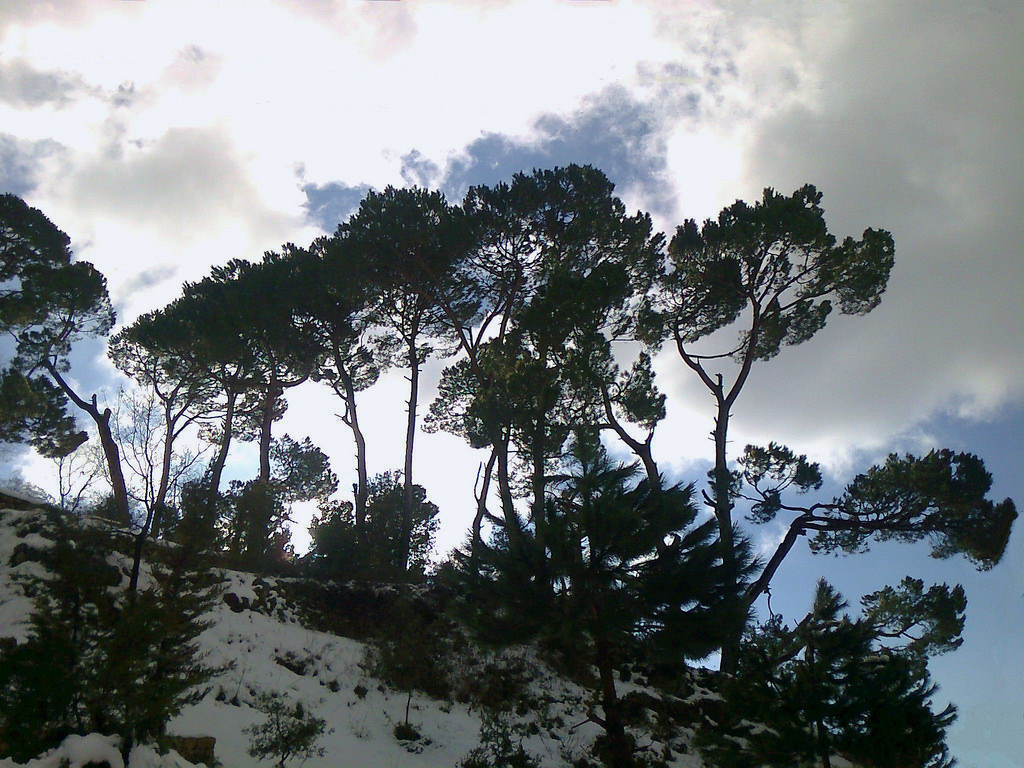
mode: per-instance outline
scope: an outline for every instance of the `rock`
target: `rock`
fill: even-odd
[[[250,608],[249,599],[247,598],[241,598],[236,594],[232,592],[226,592],[223,596],[223,600],[233,612],[238,613]]]
[[[188,761],[194,763],[202,763],[208,766],[215,765],[214,749],[216,741],[215,737],[207,736],[190,737],[186,736],[168,736],[168,745]]]

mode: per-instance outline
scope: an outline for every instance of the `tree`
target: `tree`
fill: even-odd
[[[963,624],[963,594],[960,588],[932,587],[924,601],[921,583],[906,579],[898,590],[888,589],[864,598],[865,616],[855,620],[841,613],[847,604],[823,579],[818,584],[811,612],[790,629],[777,616],[748,634],[739,656],[738,677],[724,682],[726,697],[723,716],[708,735],[707,753],[721,766],[831,766],[838,755],[866,768],[906,765],[946,768],[952,764],[944,742],[946,729],[956,717],[953,705],[934,713],[930,705],[936,687],[930,683],[925,656],[957,647]],[[893,635],[913,635],[911,642],[892,646]]]
[[[274,695],[260,692],[257,696],[256,707],[266,715],[265,723],[248,727],[242,730],[249,735],[251,743],[247,753],[256,758],[277,758],[277,768],[285,768],[286,761],[294,757],[304,760],[325,755],[325,750],[315,746],[320,737],[327,731],[326,721],[311,714],[300,701],[291,706]]]
[[[800,536],[813,535],[809,541],[812,552],[855,552],[865,550],[870,541],[894,540],[908,542],[930,540],[933,557],[965,556],[982,571],[997,565],[1006,547],[1017,512],[1011,499],[996,503],[986,498],[993,480],[978,456],[943,449],[931,452],[923,457],[890,455],[885,463],[855,477],[841,495],[829,502],[797,504],[784,494],[793,487],[803,494],[821,487],[822,479],[818,465],[774,442],[766,448],[747,446],[732,481],[735,496],[751,501],[750,519],[757,523],[771,522],[781,513],[794,515],[787,532],[760,574],[746,590],[745,600],[748,605],[764,592],[784,559]]]
[[[365,438],[359,422],[356,394],[372,386],[390,362],[389,355],[380,353],[375,338],[366,338],[373,324],[366,308],[372,303],[372,289],[363,273],[365,265],[353,248],[339,247],[336,239],[320,238],[311,245],[307,257],[299,262],[298,280],[307,287],[300,310],[311,322],[313,330],[325,352],[321,366],[313,375],[314,380],[326,382],[344,403],[344,411],[340,416],[343,423],[351,430],[356,450],[357,480],[354,497],[354,518],[357,531],[362,531],[368,502],[369,486]]]
[[[174,524],[177,513],[174,507],[176,493],[195,470],[202,456],[201,452],[190,450],[176,452],[172,450],[174,442],[186,425],[179,425],[173,404],[161,400],[153,390],[121,389],[108,422],[111,436],[118,448],[125,487],[132,505],[132,515],[125,521],[134,533],[130,591],[134,591],[138,581],[145,546],[148,539],[155,539]]]
[[[523,460],[533,525],[543,538],[546,489],[551,462],[563,455],[570,427],[594,421],[580,397],[581,376],[572,383],[559,372],[585,369],[600,338],[621,326],[636,295],[642,294],[653,272],[662,239],[652,235],[649,216],[628,216],[611,183],[600,171],[588,166],[572,166],[514,176],[511,184],[470,188],[463,205],[475,237],[474,249],[457,266],[458,280],[433,292],[443,308],[468,289],[477,301],[462,303],[476,309],[461,324],[452,322],[464,358],[444,372],[439,402],[431,411],[434,425],[468,436],[472,445],[492,448],[478,501],[477,531],[486,512],[486,498],[492,470],[496,471],[504,525],[511,540],[517,538],[523,525],[514,506],[512,447]],[[445,309],[450,320],[459,313]],[[611,370],[605,357],[603,375]]]
[[[825,225],[820,192],[808,184],[787,197],[768,189],[753,207],[739,200],[699,227],[693,219],[678,227],[668,249],[668,265],[658,282],[658,288],[638,315],[638,336],[655,346],[670,338],[687,368],[703,383],[715,402],[714,467],[710,474],[711,493],[706,500],[715,513],[726,558],[731,556],[735,493],[727,453],[729,418],[755,362],[773,358],[783,347],[805,342],[822,329],[835,304],[843,314],[863,315],[879,303],[894,261],[893,237],[883,230],[866,229],[859,241],[849,237],[839,244]],[[738,326],[738,341],[722,350],[706,351],[693,345],[719,331]],[[742,627],[737,625],[733,641],[723,648],[722,669],[731,672]]]
[[[316,368],[322,352],[309,325],[296,317],[302,285],[292,277],[301,250],[287,243],[281,253],[267,252],[261,262],[255,264],[237,259],[211,270],[211,274],[198,283],[186,285],[184,293],[195,311],[195,303],[213,324],[199,332],[211,332],[210,346],[206,357],[224,364],[233,364],[242,375],[236,384],[259,395],[259,482],[270,482],[271,463],[272,423],[282,416],[286,404],[283,399],[284,391],[306,382]]]
[[[205,693],[199,685],[216,671],[204,666],[194,640],[206,626],[203,617],[214,601],[216,578],[184,555],[194,550],[187,540],[169,559],[168,565],[152,569],[152,582],[135,593],[127,592],[120,569],[109,560],[115,542],[109,532],[95,526],[82,526],[67,513],[53,511],[42,521],[32,521],[49,545],[29,553],[47,574],[28,578],[35,602],[28,640],[0,654],[0,732],[12,757],[22,762],[60,743],[68,734],[115,733],[122,735],[122,751],[126,756],[134,743],[162,737],[167,722],[187,703],[197,700]]]
[[[549,501],[548,572],[555,589],[545,588],[532,570],[540,555],[530,554],[500,538],[484,550],[479,569],[460,569],[464,604],[477,631],[493,641],[509,643],[538,637],[582,666],[591,665],[598,671],[592,687],[601,712],[593,711],[590,717],[604,728],[609,766],[634,766],[633,747],[615,682],[614,670],[639,653],[652,658],[705,657],[717,647],[735,619],[728,615],[737,602],[730,591],[738,581],[728,570],[714,536],[714,520],[699,525],[690,487],[671,486],[656,492],[643,480],[633,483],[636,467],[612,464],[593,432],[575,437],[571,472],[557,483],[558,490]],[[536,538],[529,537],[526,546],[539,547]],[[465,564],[470,556],[463,552],[458,558]]]
[[[73,261],[68,238],[39,211],[13,195],[0,196],[0,247],[3,255],[0,279],[0,329],[10,334],[16,343],[15,356],[1,374],[0,387],[0,435],[5,439],[28,440],[51,456],[65,455],[85,441],[85,433],[77,432],[66,409],[69,400],[88,415],[95,424],[107,464],[114,500],[123,515],[128,518],[130,505],[122,471],[120,455],[110,429],[111,409],[101,409],[95,394],[88,400],[75,391],[65,377],[69,368],[68,356],[73,345],[84,338],[107,336],[115,321],[103,276],[88,262]]]
[[[320,504],[321,514],[314,519],[309,529],[312,541],[308,557],[312,572],[317,576],[338,579],[356,578],[382,580],[405,579],[423,576],[428,564],[437,527],[438,508],[426,498],[426,490],[420,485],[414,485],[414,504],[408,557],[403,567],[400,546],[405,486],[398,471],[377,475],[369,482],[367,511],[361,528],[355,524],[352,506],[345,502],[338,504]]]
[[[133,379],[145,393],[124,394],[121,399],[128,409],[128,433],[121,431],[122,455],[132,472],[143,484],[142,494],[135,494],[146,510],[145,528],[156,538],[161,532],[161,517],[166,507],[171,488],[198,459],[196,453],[175,462],[174,443],[185,431],[208,413],[218,389],[217,383],[206,370],[197,366],[169,341],[173,333],[168,327],[172,322],[164,311],[155,311],[142,316],[111,339],[108,348],[108,356],[118,369]]]
[[[251,566],[264,565],[272,551],[274,539],[284,533],[283,526],[290,518],[291,505],[297,502],[314,501],[324,505],[337,488],[337,479],[331,469],[327,456],[307,438],[300,443],[285,435],[279,440],[275,440],[271,450],[272,473],[268,481],[234,482],[231,496],[234,512],[229,535],[229,551]]]
[[[443,282],[468,239],[460,212],[448,204],[441,194],[417,188],[403,189],[389,187],[382,193],[370,193],[363,200],[358,211],[338,228],[335,238],[337,249],[351,249],[363,263],[363,273],[371,287],[372,302],[367,307],[369,319],[378,327],[387,330],[387,336],[377,347],[378,354],[387,354],[389,349],[409,370],[409,389],[403,473],[403,511],[399,553],[403,561],[408,557],[414,501],[413,462],[421,365],[449,332],[451,320],[428,287]]]
[[[124,332],[127,342],[138,347],[160,365],[156,371],[172,394],[180,383],[184,388],[174,399],[187,407],[183,419],[188,419],[198,410],[195,422],[201,423],[200,436],[216,446],[215,455],[206,472],[207,493],[212,501],[219,493],[222,476],[233,439],[256,440],[261,400],[251,386],[258,367],[258,359],[247,346],[231,302],[237,301],[228,287],[210,283],[201,290],[192,290],[186,285],[182,295],[160,310],[143,316]]]
[[[67,410],[67,397],[54,382],[34,372],[51,342],[63,335],[69,337],[57,353],[66,353],[74,336],[104,335],[113,322],[102,276],[87,262],[74,262],[68,237],[50,222],[42,212],[29,206],[14,194],[0,195],[0,330],[13,336],[17,345],[15,360],[5,360],[0,371],[0,439],[4,442],[29,442],[47,456],[66,455],[87,439]]]

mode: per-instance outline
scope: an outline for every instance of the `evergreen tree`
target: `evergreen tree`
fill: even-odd
[[[266,716],[264,723],[243,729],[250,737],[251,742],[247,753],[258,759],[275,758],[277,768],[285,768],[286,762],[294,757],[304,760],[325,754],[325,750],[316,746],[316,742],[326,731],[326,722],[310,713],[300,701],[292,705],[271,694],[259,693],[256,705]]]
[[[206,342],[200,358],[232,371],[231,387],[248,394],[254,402],[255,430],[259,447],[258,483],[270,483],[273,424],[281,418],[287,405],[284,396],[285,391],[306,382],[317,368],[324,353],[316,338],[310,323],[297,311],[305,287],[295,277],[296,266],[304,257],[304,251],[286,243],[281,252],[267,252],[261,262],[253,263],[237,259],[211,270],[211,274],[198,283],[185,285],[183,298],[186,318],[202,317],[204,325],[188,324]],[[228,439],[230,432],[223,432],[223,439]]]
[[[435,288],[448,284],[448,276],[470,242],[460,210],[448,204],[442,194],[417,188],[403,189],[388,187],[383,193],[369,193],[362,201],[358,211],[337,229],[334,249],[356,254],[346,260],[363,262],[358,274],[366,279],[370,288],[370,300],[365,304],[368,319],[384,334],[377,340],[376,351],[382,361],[399,363],[409,370],[409,396],[406,413],[405,456],[402,474],[403,494],[399,555],[404,569],[411,549],[412,521],[414,505],[414,454],[421,367],[431,353],[444,355],[451,352],[452,312],[467,313],[465,308],[439,302]]]
[[[137,743],[161,738],[167,722],[187,703],[203,695],[200,685],[215,671],[201,663],[194,640],[206,625],[203,617],[214,600],[217,580],[210,571],[196,564],[193,532],[185,530],[185,543],[171,554],[167,563],[151,569],[151,581],[132,594],[124,589],[119,569],[107,560],[114,541],[101,526],[84,526],[62,513],[53,512],[42,530],[51,543],[34,554],[49,576],[29,579],[27,589],[36,595],[29,640],[0,654],[0,730],[11,756],[22,762],[57,744],[67,735],[96,732],[121,735],[124,755]]]
[[[604,749],[610,766],[634,766],[632,742],[615,683],[614,670],[637,654],[703,658],[714,650],[735,618],[728,615],[736,603],[729,586],[743,579],[727,572],[714,537],[714,521],[697,524],[697,512],[691,501],[692,488],[676,486],[653,492],[645,481],[633,482],[636,467],[617,466],[609,459],[594,433],[581,433],[574,439],[572,471],[558,481],[557,491],[548,502],[549,535],[545,552],[526,551],[500,538],[484,551],[477,571],[464,567],[459,576],[471,622],[485,639],[503,643],[534,638],[596,671],[592,689],[602,712],[591,717],[605,729]],[[554,589],[546,587],[531,569],[544,556]],[[521,545],[535,549],[540,546],[535,537],[526,536]]]
[[[118,449],[110,430],[111,409],[99,407],[97,394],[88,399],[79,394],[68,380],[68,357],[75,342],[92,337],[105,337],[116,320],[107,292],[105,278],[88,262],[73,261],[68,237],[39,212],[14,195],[1,195],[0,200],[0,330],[12,336],[17,346],[13,359],[3,361],[0,376],[0,440],[28,441],[50,456],[65,456],[87,439],[84,433],[78,432],[67,410],[68,400],[88,415],[95,424],[107,467],[112,493],[122,516],[128,517],[130,507]]]
[[[896,540],[906,542],[929,541],[933,557],[965,556],[981,570],[995,566],[1003,555],[1017,511],[1010,498],[998,503],[987,498],[993,479],[978,456],[941,449],[921,457],[891,454],[884,463],[856,476],[841,494],[830,502],[801,503],[788,497],[792,488],[802,495],[821,487],[822,479],[818,465],[774,442],[767,447],[747,446],[732,480],[732,496],[752,502],[749,519],[758,524],[775,520],[779,514],[793,515],[787,533],[748,590],[744,600],[749,604],[765,591],[781,563],[799,538],[807,535],[812,552],[856,552],[865,550],[871,541]]]
[[[408,567],[403,569],[400,544],[404,497],[404,486],[398,471],[380,474],[371,479],[368,488],[368,504],[362,528],[355,524],[352,505],[346,502],[320,505],[321,514],[310,525],[311,546],[307,559],[312,573],[320,578],[398,580],[422,578],[428,564],[437,527],[438,508],[426,498],[426,491],[421,485],[414,485],[414,503]]]
[[[280,439],[274,440],[271,450],[272,473],[269,480],[234,481],[227,499],[231,507],[231,516],[226,534],[229,554],[248,567],[259,568],[267,566],[276,541],[280,543],[280,537],[287,534],[286,524],[290,521],[291,504],[302,501],[317,501],[323,504],[337,488],[337,479],[331,469],[327,456],[307,438],[300,443],[285,435]]]
[[[913,603],[914,583],[899,590],[902,606],[900,624],[906,631],[926,627],[930,642],[893,647],[886,644],[889,612],[878,612],[878,594],[866,597],[867,615],[857,621],[842,613],[847,604],[831,586],[820,580],[811,612],[791,629],[777,617],[749,633],[741,649],[737,678],[724,680],[725,699],[723,716],[704,734],[706,754],[722,767],[757,765],[829,768],[837,755],[866,768],[912,765],[924,768],[947,768],[952,764],[944,741],[946,729],[956,717],[952,704],[937,713],[930,708],[936,688],[930,683],[924,653],[954,646],[962,628],[962,611],[956,612],[957,592],[935,588],[930,601]]]
[[[820,203],[823,195],[808,184],[787,197],[768,188],[753,207],[740,200],[700,226],[692,219],[679,226],[669,245],[666,269],[639,315],[638,335],[655,346],[670,339],[687,368],[695,373],[715,401],[714,456],[709,503],[715,514],[726,557],[731,557],[734,497],[727,449],[730,414],[756,363],[776,356],[783,346],[803,343],[823,328],[835,304],[843,314],[861,315],[871,311],[879,302],[894,261],[894,244],[888,231],[867,229],[859,241],[848,237],[840,244],[828,230]],[[719,349],[694,351],[695,343],[719,331],[739,325],[738,340]],[[723,671],[733,671],[735,652],[743,627],[738,624],[732,641],[723,648]]]
[[[357,480],[354,491],[354,518],[357,531],[363,528],[369,492],[369,478],[365,437],[360,424],[356,395],[374,384],[392,361],[389,355],[380,353],[381,338],[371,334],[372,324],[373,289],[364,273],[368,266],[354,248],[340,246],[339,237],[316,239],[298,264],[297,279],[307,287],[298,309],[309,322],[325,352],[320,367],[313,375],[314,380],[326,382],[344,403],[344,412],[338,416],[350,430],[355,444]]]
[[[17,345],[13,359],[0,360],[0,440],[7,442],[28,442],[48,456],[64,456],[86,440],[68,411],[69,387],[59,374],[67,371],[67,357],[73,343],[83,338],[107,335],[115,319],[107,296],[105,279],[89,262],[73,261],[69,237],[50,222],[44,214],[11,193],[0,195],[0,331],[13,337]]]
[[[496,476],[502,516],[488,519],[504,526],[510,541],[519,537],[523,525],[514,496],[525,495],[535,537],[545,537],[545,498],[550,473],[565,454],[571,425],[594,423],[592,413],[583,418],[580,412],[597,402],[591,389],[585,403],[579,398],[580,371],[588,369],[594,340],[621,327],[636,296],[642,295],[650,281],[661,246],[661,235],[652,235],[650,217],[639,213],[630,217],[607,177],[593,166],[570,166],[515,175],[510,183],[470,188],[462,205],[474,236],[474,246],[454,271],[459,278],[434,294],[453,328],[464,358],[446,371],[441,383],[442,400],[432,410],[433,426],[470,437],[471,444],[492,449],[482,477],[474,533],[482,528],[492,473]],[[457,323],[451,296],[476,309]],[[464,413],[471,418],[469,425],[447,415]],[[517,468],[526,480],[515,488]],[[571,382],[567,377],[572,369],[577,373]]]

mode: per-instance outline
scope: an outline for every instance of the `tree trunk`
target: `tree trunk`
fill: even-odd
[[[504,432],[496,444],[497,458],[497,476],[499,492],[506,532],[509,538],[510,546],[518,546],[521,542],[522,527],[515,507],[511,489],[509,462],[509,435]]]
[[[228,455],[232,436],[234,413],[239,392],[228,390],[223,425],[223,432],[215,459],[210,468],[208,484],[208,497],[211,503],[219,493],[221,479]]]
[[[86,401],[77,394],[58,372],[55,365],[47,359],[42,365],[62,390],[79,408],[87,413],[96,425],[109,474],[115,505],[119,513],[127,520],[131,519],[130,506],[125,479],[122,470],[119,450],[111,431],[109,423],[112,414],[109,407],[100,412],[95,394],[91,396],[91,401]]]
[[[713,435],[715,444],[715,464],[712,484],[714,512],[718,523],[722,560],[728,574],[734,580],[738,578],[736,557],[732,523],[732,514],[733,504],[731,490],[731,478],[727,462],[727,436],[729,416],[729,402],[718,397],[718,408]],[[721,650],[720,671],[730,674],[737,672],[739,647],[745,623],[746,612],[738,604],[735,620],[736,625],[730,633]]]
[[[596,663],[599,673],[603,714],[603,727],[607,736],[609,764],[610,768],[633,768],[634,764],[632,745],[626,734],[620,703],[616,692],[611,657],[606,641],[600,639],[595,641]]]
[[[418,395],[418,383],[420,362],[414,342],[409,347],[410,381],[410,394],[408,404],[404,472],[403,503],[401,531],[399,546],[399,566],[402,571],[407,570],[410,549],[413,502],[413,454],[416,424],[416,414]]]
[[[479,493],[476,496],[477,510],[472,523],[471,530],[470,556],[471,564],[471,571],[475,574],[477,570],[478,553],[482,544],[481,535],[482,522],[487,513],[487,499],[492,475],[497,457],[497,451],[492,449],[491,453],[486,465],[482,465],[483,475]]]
[[[662,491],[662,482],[659,470],[653,456],[651,446],[654,434],[653,427],[650,431],[645,441],[641,442],[632,437],[625,429],[615,414],[613,405],[607,387],[602,387],[602,399],[608,424],[619,437],[642,462],[648,481],[649,486],[652,491]]]
[[[531,480],[532,506],[531,510],[535,529],[535,534],[542,553],[545,549],[546,517],[546,482],[545,461],[546,455],[545,446],[547,434],[546,412],[536,413],[534,432],[532,436],[530,447],[530,455],[532,466]]]
[[[365,517],[368,498],[368,477],[365,439],[359,425],[357,413],[354,384],[352,378],[346,370],[339,365],[339,374],[342,381],[346,413],[343,420],[352,432],[356,447],[357,483],[355,494],[354,516],[357,533],[361,538],[365,531]]]
[[[154,539],[158,538],[161,532],[163,513],[169,488],[170,473],[173,456],[172,451],[175,425],[169,409],[165,404],[164,414],[165,428],[164,442],[161,460],[161,473],[157,491],[153,503],[151,532]]]
[[[275,410],[274,406],[281,391],[272,377],[267,389],[262,410],[259,444],[259,472],[258,481],[265,485],[269,483],[271,474],[270,453],[272,438],[272,425],[274,420]]]
[[[96,424],[102,447],[110,475],[115,504],[118,510],[125,519],[130,520],[131,514],[125,479],[122,470],[119,451],[110,429],[109,422],[111,414],[109,407],[100,413],[96,404],[96,396],[93,394],[91,406],[88,411]]]

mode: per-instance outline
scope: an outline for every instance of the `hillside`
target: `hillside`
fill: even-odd
[[[261,694],[271,694],[325,721],[327,730],[317,742],[324,755],[288,761],[313,768],[347,766],[482,766],[481,739],[528,755],[536,766],[593,766],[593,746],[602,729],[587,715],[593,695],[584,687],[552,669],[529,647],[487,651],[468,641],[466,633],[437,611],[437,598],[424,588],[417,591],[389,586],[327,585],[220,569],[223,591],[205,617],[210,624],[196,639],[207,664],[222,670],[205,684],[205,694],[167,723],[168,734],[191,739],[178,745],[183,752],[210,745],[195,738],[213,737],[215,763],[230,768],[276,764],[273,759],[258,760],[246,753],[251,741],[245,730],[268,719],[256,706]],[[6,509],[0,517],[0,644],[24,643],[30,633],[32,578],[50,578],[37,555],[54,546],[58,533],[39,509]],[[634,732],[639,747],[658,765],[698,768],[703,765],[690,744],[691,731],[671,725],[665,707],[693,711],[690,705],[713,694],[694,686],[688,702],[638,685],[620,680],[623,696],[639,704],[638,720],[650,725]],[[87,765],[91,759],[122,767],[114,738],[95,736],[69,738],[59,750],[26,763],[34,768]],[[388,682],[388,659],[373,649],[389,643],[411,645],[428,675],[412,694]],[[134,748],[128,763],[133,768],[185,768],[193,764],[172,750],[162,757],[146,746]],[[446,628],[440,646],[423,641],[417,655],[416,616]],[[112,550],[105,557],[121,574],[116,589],[125,587],[130,561],[126,555]],[[406,640],[385,635],[396,614],[411,610],[412,623],[406,622]],[[105,521],[86,520],[82,529],[116,534]],[[407,703],[411,728],[405,739],[396,738],[396,726],[404,722]],[[142,588],[152,576],[147,566],[143,568]],[[0,768],[22,765],[5,758]]]

